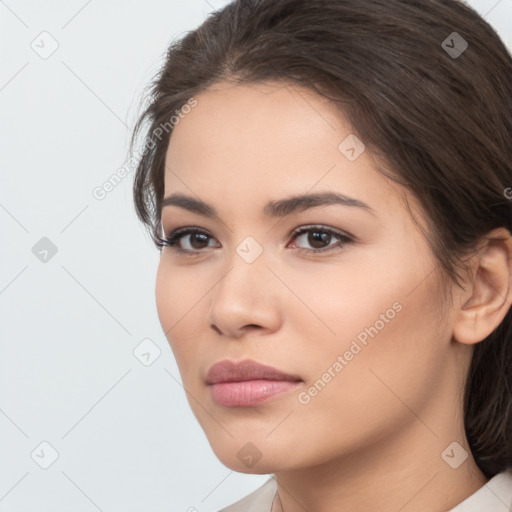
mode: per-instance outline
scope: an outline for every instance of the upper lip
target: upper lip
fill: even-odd
[[[291,375],[269,366],[258,363],[252,360],[245,360],[238,362],[226,360],[217,363],[210,367],[206,376],[206,382],[209,384],[214,384],[222,382],[235,382],[255,380],[257,379],[272,380],[301,381],[302,379],[295,375]]]

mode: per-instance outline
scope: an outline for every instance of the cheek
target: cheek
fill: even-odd
[[[416,391],[415,382],[419,386],[440,371],[443,346],[447,347],[447,331],[440,321],[438,299],[429,286],[435,274],[429,275],[429,262],[418,263],[417,257],[405,258],[402,264],[386,259],[385,254],[375,254],[373,262],[362,259],[346,262],[333,272],[319,271],[305,273],[308,279],[296,279],[294,290],[315,315],[306,312],[300,303],[295,307],[294,332],[303,333],[298,337],[304,373],[308,384],[312,385],[319,380],[328,382],[325,386],[320,382],[322,398],[316,398],[312,401],[349,400],[354,407],[360,407],[370,402],[378,407],[378,401],[388,396],[388,400],[397,401],[390,389],[406,395]],[[325,373],[329,371],[337,377],[331,378]],[[301,362],[298,358],[295,364],[300,368]],[[413,400],[422,400],[421,396],[414,396]],[[350,397],[345,393],[350,388]]]
[[[343,260],[332,266],[319,265],[317,268],[311,265],[300,273],[295,270],[282,269],[281,275],[299,300],[290,299],[282,306],[292,324],[291,328],[299,332],[307,332],[309,336],[303,336],[305,344],[310,346],[312,354],[325,354],[331,356],[349,349],[352,340],[357,338],[364,346],[365,341],[373,339],[374,335],[390,331],[389,326],[405,316],[403,308],[415,279],[414,275],[407,276],[408,269],[386,261],[380,255],[375,253],[373,258],[367,261],[358,255]],[[321,341],[312,343],[311,337],[315,333],[315,338]]]
[[[448,348],[447,335],[439,321],[438,307],[425,279],[418,287],[424,275],[411,265],[409,269],[405,267],[390,271],[380,276],[374,272],[359,275],[357,280],[346,275],[344,293],[332,284],[318,308],[324,313],[323,320],[335,331],[336,336],[327,334],[322,337],[316,350],[306,346],[308,365],[308,385],[313,387],[312,393],[316,395],[307,406],[317,409],[313,416],[325,416],[326,422],[337,421],[348,410],[352,417],[343,421],[358,429],[369,421],[373,424],[391,423],[408,412],[402,404],[407,403],[413,410],[420,410],[433,391],[429,383],[439,378],[443,370],[443,348]],[[329,370],[336,375],[333,379],[328,375]]]
[[[328,300],[315,304],[324,314],[323,319],[337,334],[333,336],[315,321],[307,327],[304,322],[301,331],[301,349],[293,352],[302,354],[294,361],[303,368],[306,384],[303,395],[295,397],[293,420],[273,433],[275,449],[308,439],[305,449],[316,462],[329,458],[333,450],[348,453],[365,447],[371,442],[393,435],[416,417],[411,411],[419,414],[440,390],[431,383],[442,382],[443,365],[442,334],[436,323],[437,308],[433,307],[429,290],[422,284],[412,293],[409,284],[415,278],[402,275],[402,281],[373,280],[372,286],[363,291],[357,287],[351,289],[352,297],[338,291],[336,304]],[[387,313],[387,324],[379,315]],[[342,356],[343,364],[337,357]]]
[[[435,276],[432,270],[436,265],[427,249],[419,244],[415,245],[411,242],[398,250],[400,239],[391,244],[383,245],[372,250],[365,250],[349,253],[347,258],[331,271],[317,271],[317,275],[312,274],[301,291],[324,322],[334,334],[324,336],[328,346],[338,349],[346,345],[348,350],[352,340],[357,339],[362,347],[378,344],[384,346],[387,351],[400,351],[401,343],[405,343],[406,332],[413,342],[434,331],[438,324],[439,305],[430,285]],[[399,339],[390,344],[385,342],[388,338],[387,334],[400,331]]]
[[[170,345],[180,370],[184,370],[193,364],[196,357],[196,344],[192,341],[199,338],[198,330],[203,328],[201,323],[197,321],[199,310],[203,311],[207,304],[207,297],[200,301],[206,290],[194,285],[190,278],[190,272],[181,270],[165,261],[163,254],[157,270],[156,278],[155,295],[157,312],[162,329]]]
[[[156,307],[160,323],[169,340],[169,331],[178,319],[176,310],[177,296],[176,280],[163,259],[166,255],[162,255],[157,271],[156,277],[155,290]]]

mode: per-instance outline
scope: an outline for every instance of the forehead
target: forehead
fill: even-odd
[[[376,171],[377,162],[354,133],[348,122],[329,100],[311,90],[284,83],[235,84],[221,83],[196,96],[197,105],[186,114],[175,127],[167,149],[165,177],[165,195],[175,192],[197,195],[209,202],[218,202],[219,198],[249,202],[254,199],[280,198],[289,195],[331,189],[363,200],[396,206],[397,194],[390,194],[390,188],[397,193],[397,187]]]
[[[210,156],[217,156],[225,147],[234,150],[237,146],[245,153],[261,158],[269,154],[279,152],[279,145],[292,149],[307,140],[311,145],[323,138],[324,151],[331,144],[337,149],[336,141],[350,129],[328,100],[307,89],[283,83],[253,83],[237,85],[223,82],[208,89],[195,97],[197,104],[190,113],[184,116],[175,128],[171,138],[170,146],[171,150],[180,143],[181,149],[191,151],[192,145],[196,148],[208,147]],[[326,139],[330,135],[330,140]]]

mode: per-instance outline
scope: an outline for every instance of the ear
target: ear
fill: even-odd
[[[483,340],[500,325],[512,304],[512,235],[506,228],[497,228],[488,233],[483,239],[482,247],[471,259],[471,277],[464,291],[461,291],[454,319],[453,336],[458,342],[465,344],[475,344]]]

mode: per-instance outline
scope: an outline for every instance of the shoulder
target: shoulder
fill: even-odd
[[[484,512],[488,511],[499,512],[508,512],[512,511],[512,468],[497,474],[472,495],[448,512]]]
[[[235,503],[219,511],[220,512],[270,512],[271,506],[277,489],[277,485],[274,476],[271,476],[264,484],[251,493]]]

